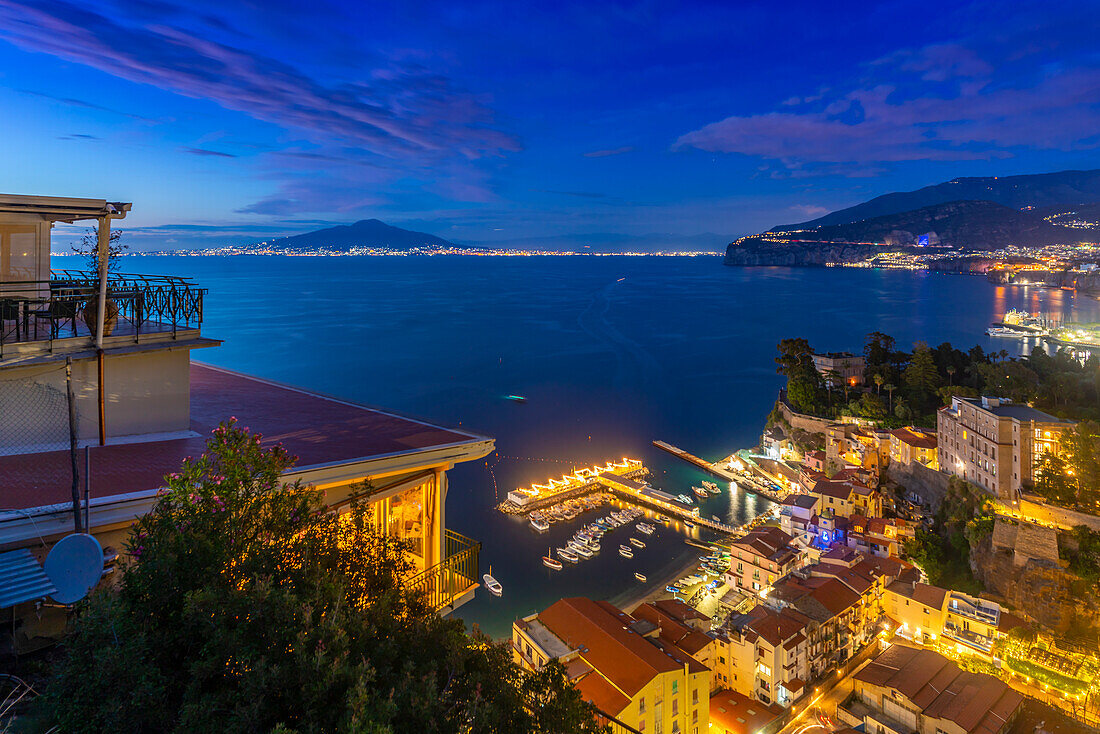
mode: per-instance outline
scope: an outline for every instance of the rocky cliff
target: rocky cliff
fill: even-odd
[[[1042,625],[1061,633],[1073,628],[1094,626],[1100,623],[1100,608],[1095,597],[1084,589],[1081,579],[1059,566],[1034,559],[1021,566],[1015,566],[1012,553],[994,550],[988,537],[971,549],[970,564],[976,578],[991,592],[1004,599],[1009,606],[1033,619]]]

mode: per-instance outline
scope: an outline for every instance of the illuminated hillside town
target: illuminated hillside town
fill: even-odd
[[[0,734],[208,732],[430,734],[1082,734],[1100,731],[1100,151],[1097,136],[1095,8],[1071,3],[1045,7],[884,3],[856,11],[810,3],[749,9],[738,4],[409,4],[88,3],[78,6],[17,0],[0,4],[0,78],[9,147],[0,202]]]

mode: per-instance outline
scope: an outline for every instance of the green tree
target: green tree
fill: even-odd
[[[598,730],[588,708],[557,665],[529,677],[512,663],[509,649],[480,635],[466,636],[462,622],[439,617],[403,582],[414,570],[404,542],[374,532],[372,511],[358,503],[342,516],[328,511],[321,492],[297,484],[285,485],[280,477],[294,462],[281,448],[263,449],[258,437],[229,423],[216,428],[202,457],[184,462],[150,513],[136,521],[126,547],[133,561],[124,568],[117,590],[97,593],[80,609],[63,664],[40,702],[43,715],[68,732],[461,732],[553,732]]]
[[[907,387],[921,396],[933,395],[943,382],[937,368],[931,350],[925,342],[917,342],[908,365],[904,373],[904,381]]]
[[[886,418],[887,414],[887,408],[880,396],[869,392],[863,394],[858,402],[859,408],[859,415],[870,420],[880,421]]]
[[[817,413],[822,410],[825,400],[825,384],[814,366],[812,358],[813,351],[805,338],[789,338],[781,340],[777,348],[780,354],[775,358],[778,373],[787,376],[787,397],[796,410],[806,413]]]

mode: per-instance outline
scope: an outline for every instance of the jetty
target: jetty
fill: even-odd
[[[557,479],[552,478],[543,484],[534,484],[529,487],[518,488],[508,493],[507,500],[500,504],[497,509],[507,514],[523,514],[606,489],[607,481],[601,477],[619,477],[632,480],[647,475],[649,470],[639,460],[625,458],[620,462],[609,462],[605,465],[600,465],[578,469]]]
[[[758,494],[778,503],[783,501],[781,494],[757,481],[750,476],[746,476],[730,470],[718,463],[709,462],[682,449],[661,440],[653,440],[653,445],[679,458],[700,468],[714,476],[733,483],[740,488]]]
[[[604,473],[600,478],[605,487],[628,502],[648,507],[659,513],[727,534],[735,534],[741,532],[741,528],[733,526],[701,516],[698,506],[689,509],[670,494],[629,478]]]

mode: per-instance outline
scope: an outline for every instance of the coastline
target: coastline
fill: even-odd
[[[609,599],[609,603],[630,614],[638,607],[644,603],[672,597],[673,595],[665,590],[666,586],[687,575],[698,567],[700,562],[697,555],[693,552],[689,558],[680,562],[672,561],[665,565],[657,580],[648,582],[639,588],[625,591]],[[700,550],[685,544],[685,547],[693,551]]]

